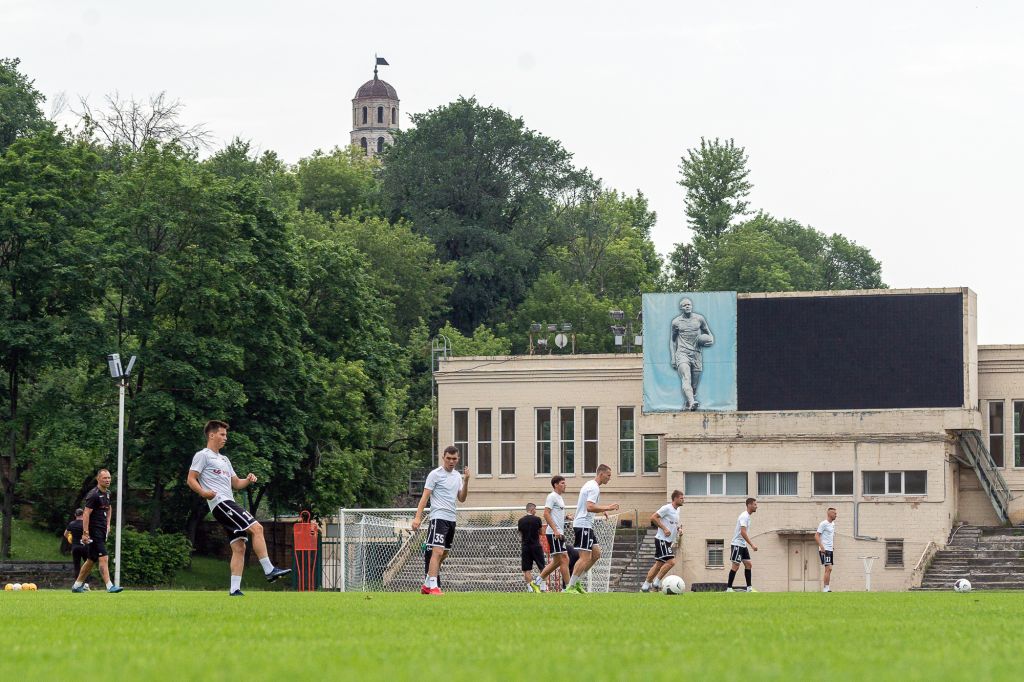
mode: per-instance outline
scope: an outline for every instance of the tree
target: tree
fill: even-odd
[[[18,70],[20,59],[2,58],[0,62],[0,155],[18,138],[33,135],[52,128],[43,115],[40,106],[44,99],[43,95],[35,89],[33,82]]]
[[[125,98],[117,92],[105,96],[105,106],[101,109],[94,109],[86,98],[79,98],[80,111],[73,112],[79,116],[87,136],[96,138],[108,147],[118,149],[122,148],[135,152],[141,151],[148,143],[164,143],[195,151],[209,146],[212,135],[202,124],[186,125],[180,120],[184,105],[180,100],[168,98],[165,91],[152,95],[144,102],[133,97]]]
[[[225,147],[215,153],[205,161],[204,165],[219,177],[239,181],[248,179],[255,182],[261,194],[267,199],[274,210],[285,219],[298,209],[298,181],[296,176],[274,151],[268,150],[259,155],[253,150],[250,142],[236,137]]]
[[[723,142],[717,138],[709,141],[702,137],[698,149],[688,149],[680,164],[681,178],[679,182],[686,190],[685,210],[688,222],[694,233],[693,240],[694,250],[701,264],[709,263],[719,240],[730,227],[734,218],[746,214],[748,203],[745,199],[753,186],[748,182],[747,156],[743,147],[737,147],[732,139]]]
[[[482,324],[498,323],[522,300],[539,271],[539,264],[547,248],[558,241],[556,214],[581,187],[594,184],[587,173],[573,169],[570,154],[557,142],[526,128],[524,122],[498,109],[479,105],[475,99],[463,99],[413,117],[414,128],[396,134],[395,144],[383,154],[383,186],[387,216],[394,222],[403,217],[411,221],[415,231],[430,237],[443,262],[457,262],[458,279],[449,299],[452,324],[465,334]]]
[[[296,175],[299,187],[299,208],[307,210],[312,210],[327,218],[337,212],[344,216],[359,210],[371,213],[379,213],[380,195],[380,184],[376,175],[379,168],[379,161],[375,158],[366,156],[353,147],[340,148],[335,147],[328,155],[317,149],[310,157],[302,158],[296,166]]]
[[[87,337],[93,323],[87,312],[95,298],[95,234],[93,226],[97,194],[98,157],[84,144],[72,143],[60,135],[48,131],[14,141],[0,157],[0,274],[0,367],[5,381],[0,393],[5,444],[0,450],[0,484],[3,500],[3,519],[0,534],[0,557],[9,558],[15,487],[18,477],[18,453],[32,432],[22,404],[22,388],[37,378],[44,366],[75,354],[75,341]]]
[[[693,244],[683,242],[677,244],[667,258],[665,277],[666,281],[665,286],[668,291],[698,291],[701,286],[701,264]]]

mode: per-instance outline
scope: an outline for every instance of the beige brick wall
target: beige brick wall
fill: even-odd
[[[1011,503],[1010,520],[1017,524],[1024,523],[1024,467],[1015,466],[1019,463],[1024,464],[1024,433],[1019,440],[1015,435],[1022,432],[1017,429],[1024,429],[1024,420],[1014,418],[1014,406],[1024,402],[1024,345],[979,346],[979,406],[983,421],[983,433],[986,443],[994,450],[990,436],[998,431],[992,428],[1002,426],[1003,446],[1001,453],[996,450],[992,453],[996,458],[1001,454],[1004,466],[1001,471],[1015,498]],[[1001,405],[1004,414],[1001,423],[990,418],[990,407],[993,403]],[[1018,449],[1022,454],[1015,454]]]

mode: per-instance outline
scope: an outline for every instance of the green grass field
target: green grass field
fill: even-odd
[[[119,595],[54,592],[0,592],[0,679],[18,681],[100,675],[105,679],[416,680],[506,680],[560,678],[599,680],[681,679],[982,680],[1019,678],[1020,625],[1024,593],[980,593],[688,594],[676,597],[657,594],[449,594],[432,598],[416,594],[254,593],[240,599],[221,593],[127,591]]]

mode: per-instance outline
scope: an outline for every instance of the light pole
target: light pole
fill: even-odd
[[[114,585],[120,585],[120,562],[122,533],[123,473],[125,395],[129,377],[136,360],[135,356],[131,357],[126,368],[122,368],[119,354],[115,353],[107,356],[108,365],[111,376],[117,381],[119,388],[118,454],[117,471],[117,489],[116,512],[115,568]]]
[[[643,337],[640,331],[642,324],[642,312],[637,315],[635,327],[633,322],[627,319],[626,313],[621,310],[609,310],[609,316],[614,323],[609,327],[614,337],[614,342],[616,346],[620,347],[624,346],[626,354],[632,352],[634,347],[641,348],[643,344]]]

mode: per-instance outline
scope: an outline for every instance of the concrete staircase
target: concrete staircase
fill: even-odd
[[[619,528],[616,532],[616,540],[612,558],[610,585],[610,592],[638,592],[654,560],[654,543],[655,529],[641,530],[639,536],[639,553],[637,549],[637,532],[633,529]]]
[[[30,582],[34,583],[41,589],[51,589],[70,588],[75,578],[72,562],[45,562],[25,561],[23,562],[0,562],[0,589],[7,583],[23,583]]]
[[[922,580],[921,590],[951,590],[954,582],[960,578],[967,578],[972,584],[973,589],[990,590],[1024,590],[1024,528],[984,527],[961,526],[955,533],[946,547],[937,551]]]

